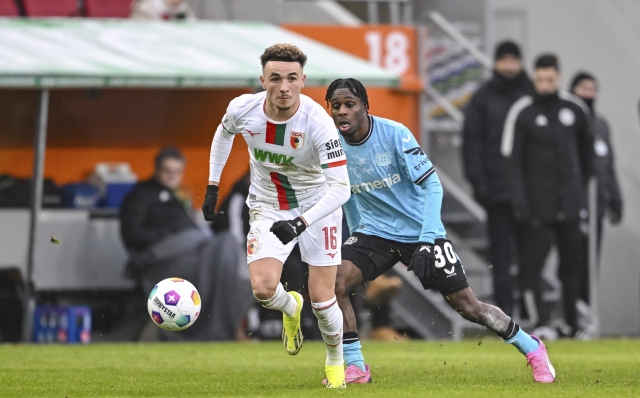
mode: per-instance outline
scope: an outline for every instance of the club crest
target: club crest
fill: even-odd
[[[290,138],[290,143],[293,149],[300,149],[303,147],[304,143],[304,137],[305,133],[299,132],[293,132],[292,130]]]
[[[252,255],[258,252],[259,246],[258,238],[256,237],[252,237],[248,240],[247,247],[247,251],[248,255]]]
[[[392,162],[392,157],[390,153],[389,152],[385,152],[383,153],[379,153],[375,155],[375,161],[378,166],[382,167],[389,166]]]

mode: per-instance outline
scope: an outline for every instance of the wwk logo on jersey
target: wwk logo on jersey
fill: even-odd
[[[304,143],[304,138],[305,134],[301,132],[293,132],[292,130],[290,138],[290,143],[293,149],[300,149],[303,147]]]
[[[275,153],[268,151],[258,149],[254,148],[254,155],[256,159],[261,162],[267,162],[267,158],[269,163],[280,165],[292,165],[292,160],[293,162],[294,157],[288,157],[285,155]]]

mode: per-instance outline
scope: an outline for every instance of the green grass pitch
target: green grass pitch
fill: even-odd
[[[533,382],[530,368],[517,350],[496,339],[486,339],[481,343],[469,340],[458,343],[449,341],[429,342],[416,341],[384,343],[364,342],[365,358],[372,368],[373,384],[351,386],[344,390],[327,390],[322,387],[324,348],[321,343],[307,343],[296,357],[289,357],[280,343],[142,344],[96,344],[85,346],[0,345],[0,397],[52,396],[61,397],[96,396],[159,396],[176,397],[199,396],[338,396],[423,397],[528,397],[532,396],[567,397],[615,397],[640,396],[640,340],[604,340],[592,342],[562,341],[548,344],[551,358],[557,370],[557,382],[551,385],[539,385]]]

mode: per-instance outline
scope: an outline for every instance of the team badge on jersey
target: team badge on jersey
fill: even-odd
[[[562,108],[559,112],[558,116],[561,123],[566,126],[571,126],[574,124],[575,120],[575,115],[573,111],[571,109],[567,108]]]
[[[292,148],[296,149],[300,149],[303,147],[304,143],[304,133],[300,132],[295,132],[291,131],[290,141]]]
[[[259,248],[258,238],[257,237],[253,237],[248,240],[247,247],[247,251],[248,255],[251,255],[256,254]]]
[[[391,153],[387,152],[383,152],[385,153],[379,153],[375,155],[375,161],[378,166],[383,167],[391,165],[392,161]]]

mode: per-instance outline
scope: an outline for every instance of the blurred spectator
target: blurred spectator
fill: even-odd
[[[541,273],[547,252],[549,234],[552,233],[559,252],[560,262],[558,270],[563,286],[563,303],[565,317],[572,334],[577,332],[576,302],[579,297],[585,253],[583,233],[579,223],[587,218],[586,185],[592,172],[593,158],[593,139],[587,117],[588,109],[580,99],[568,93],[559,93],[560,70],[556,55],[546,54],[536,59],[534,77],[535,95],[522,97],[511,107],[505,123],[502,145],[502,154],[508,158],[512,203],[521,237],[520,279],[528,314],[533,318],[540,300]]]
[[[600,115],[595,112],[595,102],[597,98],[598,88],[596,79],[590,74],[583,72],[576,75],[571,84],[571,92],[581,98],[589,108],[588,116],[594,138],[595,161],[594,165],[598,186],[598,196],[597,200],[598,218],[598,253],[600,252],[602,231],[602,222],[606,212],[613,225],[620,223],[622,215],[623,202],[614,165],[614,157],[609,127],[607,121]]]
[[[186,0],[136,0],[132,5],[132,9],[131,18],[137,19],[154,20],[194,20],[196,19],[195,15],[189,6]]]
[[[198,288],[202,301],[202,312],[197,322],[187,330],[177,333],[162,330],[161,338],[168,340],[230,340],[236,337],[237,328],[244,314],[245,302],[237,293],[237,275],[238,253],[224,248],[239,245],[231,234],[219,234],[213,238],[208,228],[197,223],[189,202],[176,195],[184,176],[185,158],[176,148],[164,148],[156,155],[154,176],[148,180],[137,184],[124,200],[120,210],[121,236],[130,255],[126,273],[138,281],[147,296],[158,281],[171,277],[179,277],[189,280]]]
[[[496,46],[493,77],[476,92],[465,109],[465,120],[463,132],[463,156],[465,175],[472,185],[475,199],[485,208],[488,217],[489,259],[493,269],[493,290],[497,306],[511,316],[513,312],[513,285],[510,269],[514,261],[513,249],[515,230],[510,199],[505,160],[500,151],[504,123],[509,109],[514,102],[524,95],[533,94],[533,85],[523,69],[520,49],[518,45],[510,41],[506,41]]]
[[[584,71],[576,75],[572,81],[570,91],[581,98],[589,108],[589,119],[594,140],[595,161],[594,165],[597,181],[597,254],[599,258],[602,238],[603,224],[603,218],[607,213],[612,224],[617,224],[621,221],[623,204],[620,190],[614,166],[614,157],[609,127],[605,119],[595,112],[595,102],[597,98],[598,90],[597,82],[594,76]],[[584,302],[578,304],[580,333],[577,337],[583,339],[591,339],[597,335],[597,326],[592,310],[587,306],[590,302],[589,291],[589,267],[587,261],[583,269],[583,277],[581,289],[581,297]],[[584,259],[588,260],[588,249]],[[584,248],[589,248],[587,243]]]

